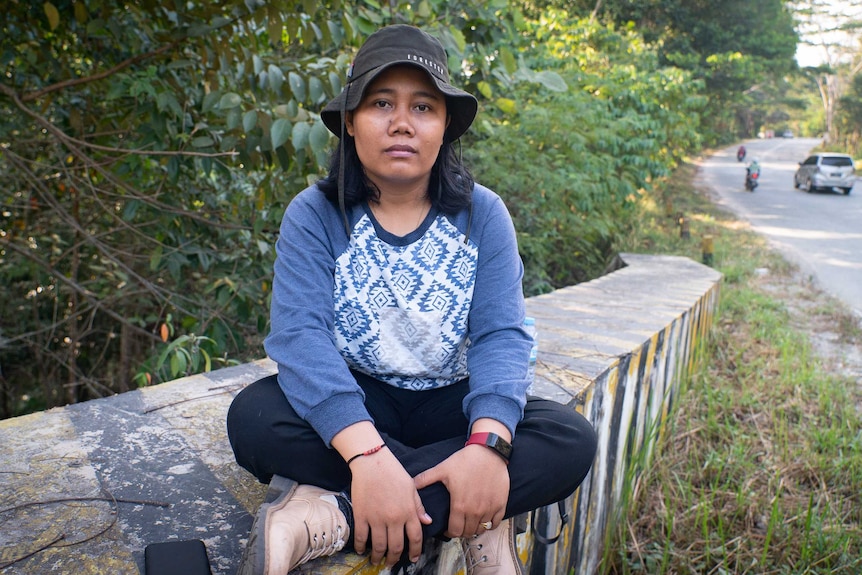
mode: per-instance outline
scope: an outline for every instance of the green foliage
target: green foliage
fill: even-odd
[[[663,208],[669,204],[689,215],[692,238],[713,237],[715,252],[714,266],[723,276],[716,328],[690,378],[675,401],[675,408],[652,459],[623,497],[630,502],[626,515],[612,525],[614,541],[607,546],[600,572],[619,574],[685,573],[858,573],[862,538],[859,529],[862,487],[862,449],[859,412],[860,390],[853,377],[839,377],[822,368],[807,335],[796,327],[815,324],[831,331],[851,313],[832,302],[811,308],[810,301],[829,301],[820,294],[811,295],[811,286],[794,275],[793,266],[767,247],[766,241],[709,201],[707,194],[693,193],[698,166],[686,162],[667,186],[644,195],[638,205],[638,228],[617,247],[622,251],[680,255],[699,260],[701,242],[680,239],[677,225]],[[850,347],[859,343],[858,320],[843,336]]]
[[[135,383],[140,387],[149,385],[155,381],[167,381],[202,372],[212,371],[214,362],[222,366],[237,365],[239,361],[226,358],[213,357],[213,349],[219,349],[218,343],[211,338],[192,334],[182,334],[168,342],[175,334],[175,327],[172,321],[172,317],[170,313],[160,328],[160,334],[166,344],[156,359],[145,362],[134,378]]]
[[[836,123],[839,136],[835,145],[835,149],[845,153],[849,153],[855,157],[862,157],[862,119],[862,75],[853,76],[852,82],[845,94],[840,99],[840,112]]]
[[[763,127],[776,91],[787,92],[785,77],[796,69],[794,58],[798,38],[792,13],[784,0],[609,0],[596,5],[601,17],[621,25],[632,23],[656,49],[662,62],[688,71],[706,84],[703,93],[708,99],[708,112],[703,118],[702,135],[709,145],[739,137],[752,137]]]
[[[801,72],[807,82],[801,85],[802,89],[816,96],[808,111],[800,120],[809,126],[808,133],[814,135],[823,134],[824,142],[828,149],[859,155],[859,145],[860,122],[858,106],[859,88],[856,84],[862,62],[862,23],[859,3],[846,4],[817,0],[794,0],[793,5],[796,10],[801,38],[808,48],[818,54],[822,60],[814,65],[804,68]]]
[[[326,172],[332,139],[318,116],[323,103],[340,91],[347,66],[364,38],[382,25],[398,22],[417,24],[436,34],[447,49],[453,81],[480,97],[480,119],[465,140],[465,155],[481,182],[499,191],[510,205],[519,231],[528,293],[537,293],[593,277],[602,270],[616,238],[630,227],[632,201],[671,170],[682,155],[699,147],[704,116],[722,109],[708,90],[710,69],[735,77],[747,75],[753,58],[771,58],[768,46],[736,59],[736,50],[705,50],[672,66],[664,43],[706,11],[705,4],[678,14],[689,20],[668,20],[676,1],[630,3],[644,14],[658,6],[656,21],[634,27],[614,15],[607,25],[571,17],[553,1],[395,0],[391,2],[363,1],[254,0],[112,3],[101,0],[10,1],[0,24],[0,190],[0,282],[7,297],[0,299],[0,416],[125,391],[148,378],[148,384],[209,367],[206,360],[243,361],[260,357],[267,328],[273,246],[284,207],[295,194]],[[618,15],[622,2],[605,2],[607,14]],[[159,331],[168,322],[176,331],[165,339]],[[651,33],[652,47],[635,30]]]
[[[468,142],[465,148],[478,180],[498,191],[507,202],[518,226],[520,247],[525,264],[525,290],[532,295],[599,276],[612,256],[611,245],[627,225],[633,200],[656,179],[666,176],[683,154],[700,146],[695,128],[703,99],[696,94],[698,84],[680,70],[659,67],[657,59],[631,30],[619,32],[588,21],[570,21],[565,12],[549,12],[533,31],[544,49],[520,53],[521,68],[507,75],[509,101],[518,103],[512,110],[498,105],[487,112],[497,121],[484,120],[477,142]],[[537,77],[555,79],[542,89]],[[559,81],[570,87],[566,90],[554,89]]]
[[[147,1],[119,5],[99,0],[53,0],[42,3],[11,1],[0,25],[0,115],[0,185],[4,191],[0,213],[0,281],[7,291],[0,305],[0,363],[3,367],[0,417],[35,406],[46,407],[130,389],[136,373],[149,373],[155,382],[185,370],[158,370],[165,344],[157,332],[169,314],[175,319],[177,333],[166,361],[177,363],[188,345],[204,342],[210,356],[250,359],[262,356],[261,340],[268,328],[268,303],[274,241],[284,206],[298,192],[326,171],[331,139],[318,114],[321,106],[341,89],[344,73],[361,39],[382,25],[404,21],[426,26],[440,36],[449,50],[456,83],[482,82],[485,89],[501,92],[493,73],[496,49],[518,34],[518,12],[503,2],[390,2],[384,7],[371,0],[362,3],[241,0],[171,4]],[[29,394],[26,408],[16,400]]]
[[[0,276],[8,291],[2,309],[0,361],[10,386],[0,411],[5,415],[18,409],[6,401],[30,379],[52,382],[39,390],[44,407],[127,389],[143,359],[158,356],[162,343],[155,331],[169,313],[177,318],[177,329],[200,336],[179,335],[170,360],[176,366],[187,346],[207,342],[215,356],[258,357],[268,321],[267,303],[273,255],[272,246],[284,203],[325,170],[330,139],[317,114],[321,103],[340,90],[340,78],[348,56],[339,51],[360,39],[356,24],[368,11],[361,6],[350,14],[311,2],[188,2],[169,7],[152,1],[119,6],[97,0],[11,3],[3,17],[0,61],[5,73],[0,89],[0,185],[5,190],[0,217]],[[204,368],[191,355],[186,367]]]

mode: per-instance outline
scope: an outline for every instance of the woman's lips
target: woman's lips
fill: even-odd
[[[397,157],[405,157],[416,154],[416,149],[411,146],[405,145],[395,145],[387,148],[385,152],[389,155]]]

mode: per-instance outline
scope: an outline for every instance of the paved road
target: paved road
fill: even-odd
[[[811,275],[824,290],[840,299],[862,317],[862,183],[857,182],[848,197],[839,192],[823,192],[810,194],[794,188],[793,177],[798,165],[819,142],[814,138],[775,139],[746,141],[748,158],[757,157],[762,165],[761,183],[753,193],[744,190],[745,164],[736,161],[736,145],[720,151],[702,163],[702,180],[717,193],[720,203],[751,224],[756,232],[763,234],[790,260],[798,264],[802,270]]]

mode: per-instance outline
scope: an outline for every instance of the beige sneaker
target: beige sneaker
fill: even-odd
[[[257,513],[240,566],[239,575],[285,575],[296,567],[318,557],[333,555],[344,547],[349,535],[349,529],[346,518],[339,508],[336,499],[336,493],[308,485],[299,485],[294,481],[278,476],[274,476],[265,502]]]
[[[504,521],[496,528],[471,537],[464,538],[462,545],[465,558],[467,575],[524,575],[524,570],[517,553],[515,538],[514,518],[510,518]]]

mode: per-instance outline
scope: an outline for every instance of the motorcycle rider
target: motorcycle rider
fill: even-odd
[[[746,155],[746,149],[744,145],[740,145],[737,151],[737,158],[739,162],[743,161]]]
[[[753,189],[752,180],[755,179],[759,179],[761,170],[758,158],[754,157],[751,161],[746,168],[746,188]]]
[[[760,172],[760,166],[758,158],[754,157],[751,161],[747,167],[747,176],[751,176],[756,173],[759,178]]]

